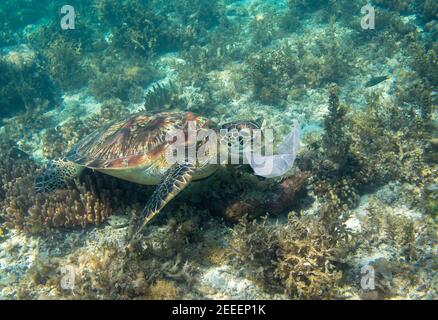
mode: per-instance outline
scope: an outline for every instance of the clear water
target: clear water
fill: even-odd
[[[131,0],[55,1],[3,0],[0,9],[0,299],[420,299],[437,299],[437,136],[438,4],[431,0],[401,1],[335,1]],[[220,128],[250,128],[272,134],[275,170],[268,174],[253,164],[223,164],[206,168],[168,165],[164,155],[169,145],[164,136],[173,128],[188,130],[188,121],[217,133]],[[133,231],[137,233],[136,242],[130,242]]]

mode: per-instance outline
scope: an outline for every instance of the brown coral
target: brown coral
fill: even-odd
[[[55,227],[84,227],[88,225],[98,225],[105,221],[112,212],[110,205],[108,192],[101,191],[97,191],[90,179],[86,179],[86,182],[77,182],[77,187],[71,186],[63,190],[58,190],[49,194],[35,194],[33,187],[34,175],[28,171],[27,175],[15,177],[5,185],[5,198],[1,204],[5,225],[9,228],[15,228],[30,233],[37,233],[45,231]]]
[[[246,214],[250,214],[253,217],[261,216],[267,213],[276,214],[287,212],[291,210],[296,203],[297,197],[303,189],[307,180],[310,175],[308,172],[298,172],[292,176],[287,178],[278,184],[266,190],[266,192],[270,195],[261,199],[257,193],[249,193],[237,199],[231,200],[225,209],[224,216],[228,221],[237,221]]]

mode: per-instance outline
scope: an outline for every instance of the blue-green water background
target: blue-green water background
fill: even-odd
[[[192,111],[220,123],[264,117],[266,127],[274,129],[278,141],[290,131],[293,119],[298,119],[302,127],[302,146],[296,168],[310,176],[297,197],[293,180],[269,182],[255,179],[248,168],[224,171],[178,198],[151,229],[167,247],[154,256],[145,250],[141,267],[136,264],[125,276],[132,280],[133,274],[154,274],[135,279],[147,289],[147,294],[136,287],[116,294],[103,279],[98,289],[85,286],[79,298],[154,298],[150,291],[158,280],[175,281],[180,294],[171,297],[196,298],[365,298],[369,297],[436,298],[436,184],[436,139],[438,4],[431,0],[399,1],[385,0],[363,1],[339,0],[240,1],[226,0],[95,0],[91,1],[3,0],[0,5],[0,138],[2,151],[0,209],[0,282],[1,298],[39,297],[72,297],[51,282],[59,282],[52,258],[85,261],[98,269],[93,261],[108,259],[98,255],[108,249],[108,242],[123,243],[126,215],[143,207],[153,190],[130,184],[122,184],[86,173],[84,189],[59,192],[57,206],[67,208],[68,192],[81,195],[92,190],[104,199],[121,199],[120,203],[111,203],[116,221],[79,225],[53,222],[50,210],[36,209],[37,204],[51,202],[32,193],[31,181],[47,160],[65,156],[77,141],[102,125],[144,109],[149,112]],[[320,228],[341,234],[347,224],[369,247],[357,245],[346,262],[327,260],[345,277],[338,283],[331,271],[329,280],[321,280],[323,290],[297,290],[294,284],[302,278],[290,270],[291,278],[280,275],[288,255],[284,252],[278,256],[262,246],[268,242],[240,232],[237,221],[247,213],[255,221],[268,212],[281,223],[272,229],[258,229],[274,235],[287,225],[288,212],[297,217],[317,217]],[[375,296],[366,296],[357,285],[360,267],[370,261],[379,266],[385,283]],[[202,251],[200,247],[213,243],[226,251],[241,238],[248,240],[246,251],[259,247],[264,251],[255,259],[233,255],[230,261]],[[179,272],[192,263],[201,271],[195,281],[185,274],[182,280],[168,271],[157,271],[156,261],[165,266],[173,264]],[[68,4],[75,9],[75,29],[63,30],[61,7]],[[369,3],[375,12],[375,29],[364,29],[361,23],[368,13],[360,10]],[[412,241],[391,239],[387,220],[402,227],[397,234],[415,234]],[[234,266],[233,279],[216,277],[219,272],[206,262]],[[245,287],[247,278],[255,281],[247,291],[223,287],[217,283],[229,282]],[[368,211],[382,218],[370,231],[366,228]],[[332,230],[321,222],[334,211]],[[327,288],[342,288],[346,282],[348,288],[332,295]],[[388,220],[387,213],[401,217],[401,223]],[[202,286],[212,286],[219,294],[206,293]],[[305,277],[304,287],[311,288],[314,282]],[[347,221],[345,212],[359,218]],[[84,276],[86,285],[95,282]],[[269,264],[277,259],[280,266]],[[22,244],[16,255],[17,242]],[[286,189],[285,198],[278,196]],[[341,245],[330,243],[336,250]]]

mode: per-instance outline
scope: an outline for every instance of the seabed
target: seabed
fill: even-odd
[[[75,17],[74,29],[63,29],[60,23],[67,13],[61,13],[62,1],[32,0],[1,1],[0,12],[0,299],[438,299],[437,255],[438,173],[437,98],[438,76],[438,3],[433,0],[314,1],[208,0],[117,0],[70,1]],[[222,167],[211,178],[191,184],[148,225],[137,253],[126,254],[126,238],[131,216],[142,209],[155,188],[128,183],[87,169],[75,183],[50,194],[36,194],[32,187],[36,175],[42,172],[47,160],[64,157],[79,140],[107,123],[144,110],[148,112],[191,111],[219,123],[264,117],[264,128],[273,128],[277,142],[290,132],[294,119],[301,123],[301,142],[294,168],[281,178],[265,179],[255,176],[247,165]],[[366,15],[374,13],[374,28],[364,29],[361,23]],[[374,12],[360,12],[369,3]]]

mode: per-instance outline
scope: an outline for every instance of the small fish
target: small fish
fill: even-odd
[[[380,76],[371,78],[365,85],[366,88],[369,88],[377,85],[384,81],[388,80],[389,78],[390,77],[386,75],[384,76]]]

